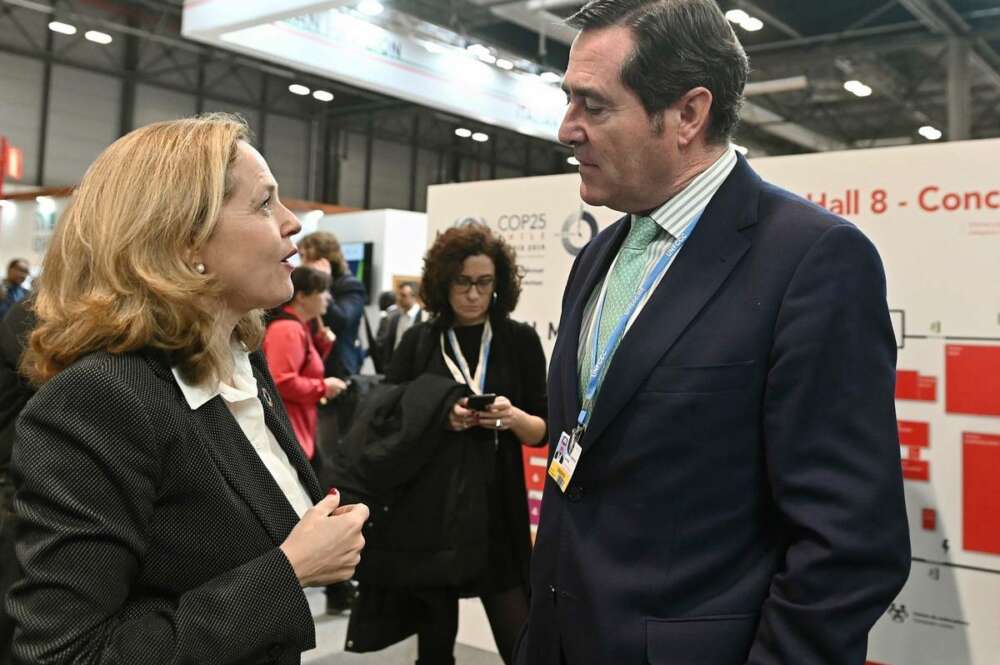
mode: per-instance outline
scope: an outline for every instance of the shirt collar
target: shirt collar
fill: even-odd
[[[417,303],[415,303],[407,310],[406,315],[412,319],[420,310],[420,305]]]
[[[648,215],[673,238],[678,238],[693,217],[705,208],[734,168],[737,162],[736,151],[732,145],[728,145],[723,154],[707,169],[694,178],[685,188]],[[633,214],[631,219],[637,217]]]
[[[171,368],[174,377],[190,408],[196,410],[215,397],[220,395],[226,402],[236,402],[257,397],[257,385],[249,359],[249,355],[241,343],[235,341],[231,346],[234,368],[232,385],[217,380],[198,383],[192,383],[185,379],[176,366]]]

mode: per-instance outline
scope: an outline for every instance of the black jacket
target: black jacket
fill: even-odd
[[[463,445],[444,425],[452,404],[469,391],[465,386],[447,378],[425,374],[406,384],[379,386],[363,404],[349,433],[343,439],[333,466],[333,484],[342,491],[347,502],[363,501],[372,509],[372,518],[366,526],[366,547],[355,578],[383,586],[407,588],[453,586],[471,578],[485,565],[486,533],[476,528],[485,513],[485,478],[477,479],[492,452]],[[456,483],[456,476],[467,479]]]
[[[34,317],[30,309],[31,297],[14,304],[0,323],[0,483],[10,459],[14,438],[14,427],[17,416],[34,392],[30,384],[18,372],[18,367],[24,348],[27,334],[34,328]]]
[[[315,646],[311,610],[287,559],[278,547],[299,519],[219,396],[192,411],[162,356],[155,352],[112,354],[100,352],[85,356],[45,384],[26,406],[18,422],[12,471],[17,488],[18,552],[25,576],[12,587],[5,608],[19,622],[13,647],[15,662],[144,665],[190,662],[222,664],[300,663],[300,653]],[[250,355],[267,423],[313,501],[321,498],[320,489],[293,434],[261,353]]]
[[[367,297],[364,285],[356,278],[348,273],[334,279],[330,287],[331,299],[327,309],[322,317],[325,324],[337,337],[332,351],[325,360],[325,375],[338,377],[344,379],[359,372],[364,356],[358,340],[359,326]]]

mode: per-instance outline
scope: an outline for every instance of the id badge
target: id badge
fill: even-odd
[[[580,457],[582,449],[578,442],[581,433],[577,427],[571,436],[564,431],[561,435],[548,470],[549,476],[554,480],[561,491],[565,492],[570,482]]]

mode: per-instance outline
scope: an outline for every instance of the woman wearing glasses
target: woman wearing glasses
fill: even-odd
[[[546,434],[545,359],[540,341],[532,326],[509,319],[520,295],[520,276],[512,248],[482,225],[469,225],[442,232],[426,255],[420,296],[433,318],[406,331],[393,355],[386,379],[391,383],[406,383],[427,372],[467,385],[466,393],[436,425],[435,453],[408,485],[400,489],[391,508],[377,517],[370,532],[366,552],[376,552],[366,563],[358,605],[352,615],[347,648],[358,651],[376,650],[417,632],[419,665],[452,665],[460,597],[481,597],[500,653],[506,663],[511,662],[514,643],[527,614],[528,563],[531,544],[520,444],[542,445]]]

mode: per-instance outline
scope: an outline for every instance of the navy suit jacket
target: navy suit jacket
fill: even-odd
[[[529,619],[516,652],[519,665],[559,665],[561,656],[568,665],[741,665],[863,665],[868,631],[906,581],[910,556],[894,407],[895,345],[887,308],[884,272],[875,247],[852,225],[803,199],[764,183],[742,158],[705,210],[699,224],[623,340],[610,365],[582,445],[583,455],[565,494],[548,478],[531,572],[532,594]],[[599,234],[577,257],[564,295],[560,328],[549,374],[549,444],[574,426],[579,408],[577,354],[582,312],[628,232],[626,217]]]

